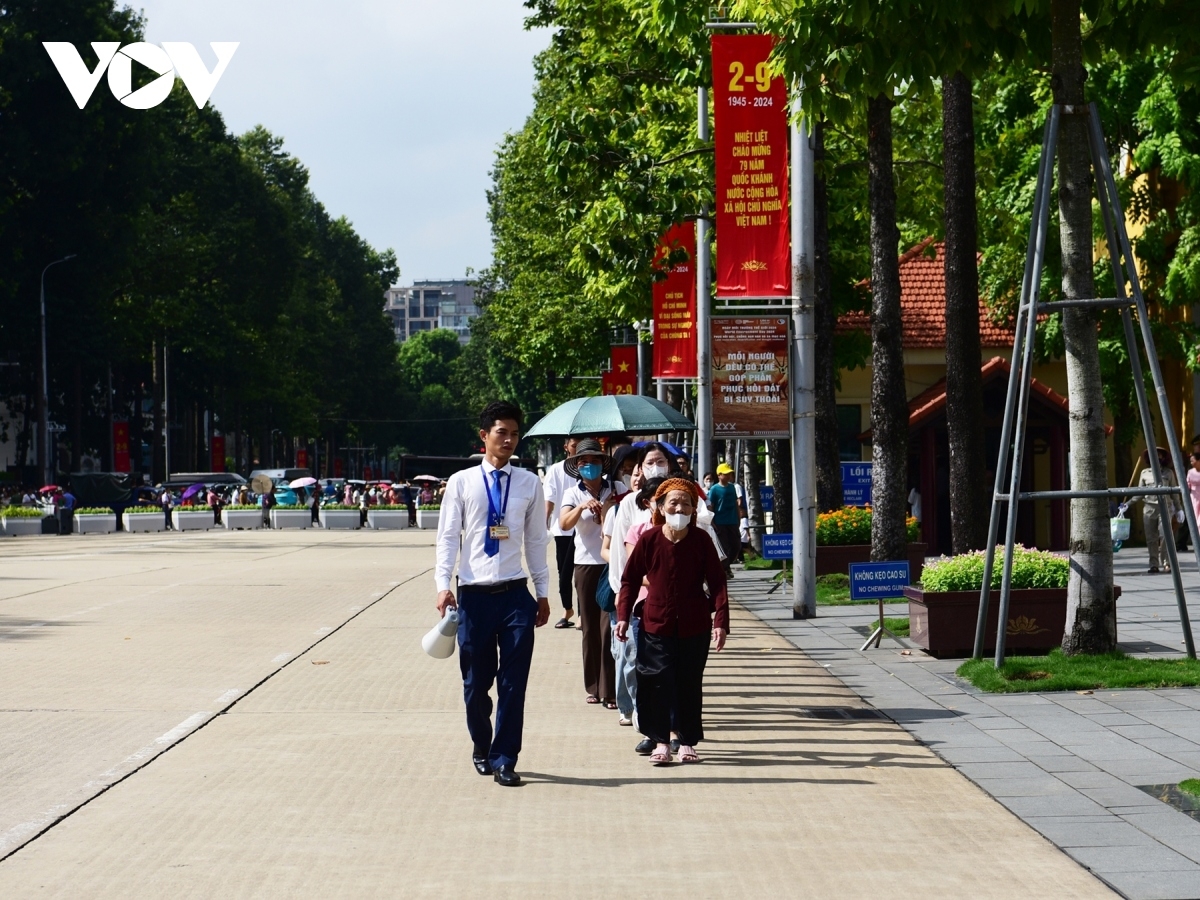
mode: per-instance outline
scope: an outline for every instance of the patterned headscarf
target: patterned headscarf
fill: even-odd
[[[659,501],[673,491],[682,491],[688,493],[692,500],[693,512],[690,523],[695,526],[699,495],[695,483],[688,479],[676,477],[666,479],[659,487],[655,493],[652,509],[652,524],[660,526],[665,524],[665,519],[659,511]]]

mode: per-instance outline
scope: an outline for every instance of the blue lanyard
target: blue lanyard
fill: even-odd
[[[488,483],[487,473],[481,464],[481,475],[484,481],[485,491],[488,501],[491,524],[502,524],[506,513],[513,479],[511,473],[508,474],[500,510],[496,510],[491,491],[491,487]],[[496,469],[492,471],[503,471]]]

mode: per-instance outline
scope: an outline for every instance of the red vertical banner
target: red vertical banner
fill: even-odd
[[[624,345],[611,347],[611,371],[602,374],[602,394],[606,395],[619,394],[627,394],[631,395],[637,393],[637,345]]]
[[[343,472],[344,472],[342,459],[336,458],[333,463],[334,475],[335,480],[343,478]]]
[[[215,434],[210,437],[210,464],[212,472],[226,472],[225,460],[226,456],[226,443],[224,435]]]
[[[718,35],[712,36],[716,190],[716,232],[717,242],[716,293],[719,298],[754,297],[790,297],[791,281],[788,195],[788,152],[787,91],[784,77],[771,74],[768,61],[775,42],[773,36],[760,34]]]
[[[114,472],[127,473],[131,471],[130,436],[129,421],[114,421],[112,425],[113,433],[113,458],[112,463]]]
[[[302,469],[308,467],[308,456],[306,448],[300,448],[296,450],[296,467]]]
[[[654,332],[652,375],[657,378],[697,378],[696,289],[694,262],[696,254],[695,222],[689,221],[674,226],[666,232],[656,252],[654,263],[655,269],[664,272],[666,277],[654,282],[652,287]],[[681,251],[686,255],[686,260],[670,262],[670,257]]]
[[[373,480],[374,476],[373,468],[370,466],[364,466],[364,480],[368,481]]]

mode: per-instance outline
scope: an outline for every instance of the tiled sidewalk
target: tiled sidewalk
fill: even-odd
[[[760,573],[742,572],[732,583],[733,596],[864,699],[903,727],[1025,821],[1128,898],[1200,898],[1200,822],[1143,790],[1143,786],[1174,783],[1200,774],[1200,689],[1187,689],[987,695],[954,676],[960,660],[935,660],[907,644],[885,640],[879,650],[858,651],[878,610],[873,606],[820,607],[816,620],[792,620],[790,594],[766,594],[769,583]],[[1168,576],[1146,574],[1145,550],[1126,550],[1116,558],[1117,582],[1124,588],[1119,610],[1119,635],[1124,649],[1142,656],[1181,655],[1182,641],[1174,593]],[[907,616],[906,603],[885,606],[886,616]],[[1185,587],[1196,592],[1196,575],[1185,565]]]

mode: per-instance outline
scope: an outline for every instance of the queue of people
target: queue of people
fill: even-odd
[[[585,703],[617,711],[619,725],[636,725],[643,737],[635,749],[657,765],[699,762],[696,744],[703,738],[703,675],[710,643],[720,652],[729,630],[727,581],[723,558],[701,490],[661,444],[604,446],[592,437],[568,442],[562,468],[548,472],[545,488],[533,473],[511,466],[523,423],[521,410],[511,403],[491,403],[481,414],[479,436],[486,450],[481,465],[454,474],[447,483],[439,524],[435,578],[438,614],[457,608],[460,665],[474,770],[507,787],[522,783],[515,769],[521,747],[525,694],[533,648],[533,630],[550,621],[548,547],[555,520],[561,629],[574,628],[578,612]],[[497,684],[495,722],[489,689]]]

